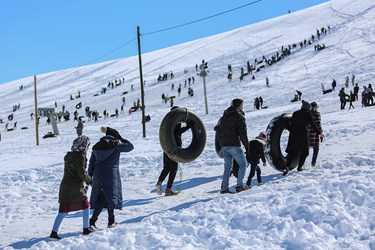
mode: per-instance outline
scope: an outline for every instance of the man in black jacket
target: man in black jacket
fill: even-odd
[[[165,196],[171,196],[179,194],[171,189],[178,170],[178,162],[176,162],[169,158],[167,154],[163,151],[163,169],[159,176],[158,181],[156,185],[157,194],[162,195],[162,183],[169,174],[166,190],[165,192]],[[181,147],[182,143],[182,139],[181,138],[182,134],[194,126],[194,124],[191,120],[187,125],[188,126],[183,127],[182,128],[181,123],[177,125],[174,131],[174,134],[176,142],[179,147]],[[173,110],[180,107],[178,107],[178,106],[174,106],[170,109]]]
[[[313,119],[312,115],[310,111],[311,107],[310,103],[303,100],[301,109],[293,113],[291,120],[290,135],[289,133],[288,144],[286,150],[288,154],[286,168],[283,172],[283,176],[287,174],[291,165],[295,158],[298,158],[298,166],[297,170],[302,172],[302,166],[304,165],[306,158],[309,154],[309,138],[308,125],[320,136],[322,136],[322,131],[318,128]]]
[[[244,112],[243,111],[243,99],[233,99],[230,107],[226,110],[225,110],[223,115],[220,119],[219,124],[215,128],[219,133],[219,143],[223,153],[224,159],[224,170],[221,191],[222,194],[228,193],[232,193],[229,189],[229,179],[232,169],[232,162],[234,158],[239,165],[239,169],[237,181],[236,192],[240,192],[246,190],[243,185],[243,181],[246,170],[247,163],[243,152],[241,148],[241,141],[247,151],[248,147],[247,126]]]

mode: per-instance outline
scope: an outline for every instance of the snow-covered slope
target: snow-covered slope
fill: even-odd
[[[118,129],[135,147],[134,151],[122,155],[120,159],[124,201],[123,210],[116,212],[116,219],[121,225],[116,229],[106,229],[107,213],[103,212],[97,224],[104,229],[85,237],[80,236],[82,223],[79,213],[73,213],[64,220],[59,233],[65,239],[51,243],[48,238],[58,207],[58,191],[63,172],[63,158],[76,135],[74,120],[58,124],[60,136],[42,140],[42,135],[52,130],[51,126],[46,124],[46,118],[41,118],[39,127],[40,145],[36,146],[35,127],[29,116],[34,110],[34,89],[32,76],[0,85],[0,117],[4,122],[1,126],[0,159],[0,248],[71,249],[375,249],[374,182],[375,119],[373,107],[361,108],[360,102],[354,102],[355,109],[342,111],[339,108],[338,90],[344,86],[345,77],[354,74],[360,87],[373,83],[375,72],[373,64],[375,39],[375,2],[367,0],[333,0],[314,7],[224,33],[142,55],[146,112],[152,119],[146,126],[146,139],[142,135],[141,112],[135,112],[130,115],[126,112],[140,96],[138,58],[134,57],[37,75],[38,107],[53,107],[57,101],[57,112],[64,105],[72,114],[78,102],[102,114],[105,109],[111,114],[122,106],[122,96],[126,98],[125,112],[117,118],[100,119],[97,123],[85,119],[84,134],[89,136],[93,144],[101,138],[100,126],[107,125]],[[315,169],[309,166],[310,155],[305,164],[308,170],[283,177],[269,165],[262,168],[264,185],[235,195],[219,195],[224,160],[217,157],[214,147],[214,126],[233,98],[244,98],[249,138],[253,138],[266,128],[272,118],[286,112],[292,112],[300,108],[300,103],[290,103],[296,89],[303,92],[303,99],[317,102],[320,108],[325,136]],[[207,131],[207,144],[201,156],[191,163],[181,164],[174,187],[182,192],[176,197],[162,197],[155,194],[154,186],[162,167],[162,150],[159,144],[159,124],[170,107],[161,100],[162,93],[176,96],[174,104],[192,109],[203,121]],[[293,44],[297,45],[289,56],[254,74],[255,80],[246,75],[240,83],[240,68],[264,56],[269,58],[282,48]],[[203,84],[194,67],[203,59],[208,63],[208,74],[206,81],[209,114],[205,114]],[[316,30],[330,26],[330,31],[311,45],[300,48],[299,43],[316,35]],[[195,76],[194,97],[188,97],[185,79]],[[328,89],[334,77],[338,83],[337,91],[323,95],[321,89],[322,82]],[[262,95],[266,109],[254,110],[253,99]],[[157,82],[158,75],[172,71],[175,76],[172,80]],[[124,78],[125,82],[100,94],[107,84]],[[232,64],[233,79],[230,83],[227,78],[227,64]],[[17,131],[4,132],[5,122],[11,128],[17,120]],[[315,51],[314,44],[327,45],[325,50]],[[177,95],[178,83],[182,84],[181,96]],[[266,88],[265,77],[270,78],[270,87]],[[15,117],[11,122],[6,119],[11,112]],[[21,109],[12,112],[12,107],[19,104]],[[79,92],[82,98],[69,100]],[[135,91],[129,91],[132,84]],[[85,115],[82,108],[79,115]],[[236,183],[231,179],[232,188]]]

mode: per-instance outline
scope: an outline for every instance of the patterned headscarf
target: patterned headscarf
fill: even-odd
[[[81,136],[80,136],[73,141],[73,146],[72,144],[71,151],[73,152],[77,152],[86,153],[87,149],[90,144],[90,140],[89,137],[83,135]]]

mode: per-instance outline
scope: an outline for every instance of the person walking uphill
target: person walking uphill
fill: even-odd
[[[314,121],[316,125],[322,133],[321,135],[317,134],[311,126],[311,125],[308,126],[309,130],[309,146],[313,148],[313,152],[311,165],[314,166],[316,165],[316,162],[319,150],[320,143],[324,136],[323,131],[321,124],[321,115],[319,111],[318,110],[319,106],[316,102],[312,102],[311,105],[311,113]]]
[[[122,209],[122,188],[119,167],[119,163],[120,153],[125,152],[130,152],[135,147],[129,141],[121,137],[117,130],[107,127],[102,127],[101,130],[107,134],[103,137],[92,148],[92,153],[89,164],[88,174],[93,177],[93,182],[90,200],[91,209],[94,209],[90,222],[90,226],[95,229],[97,229],[95,224],[103,208],[106,207],[108,212],[108,228],[114,227],[118,224],[115,221],[114,209]]]
[[[219,134],[218,139],[224,158],[224,168],[222,185],[220,194],[232,193],[229,189],[229,180],[232,169],[232,160],[235,159],[239,166],[237,181],[236,192],[240,192],[246,190],[243,185],[243,181],[246,170],[247,164],[244,154],[241,148],[241,141],[247,152],[249,142],[247,134],[247,127],[245,115],[243,111],[243,99],[233,99],[231,105],[223,114],[215,128],[215,129]]]
[[[163,151],[163,169],[159,176],[158,181],[156,185],[157,194],[162,195],[162,184],[166,177],[169,175],[166,189],[165,194],[165,196],[168,196],[177,195],[178,193],[172,190],[173,183],[178,170],[178,163],[169,158],[167,154]],[[182,142],[181,138],[182,134],[194,126],[193,122],[191,121],[185,127],[181,127],[181,123],[177,125],[174,131],[175,140],[177,145],[180,147],[182,146]],[[173,110],[180,107],[176,106],[175,106],[170,109]]]
[[[298,166],[297,170],[301,171],[306,159],[309,154],[309,140],[308,125],[311,125],[311,128],[320,136],[322,135],[322,131],[318,128],[313,119],[312,115],[310,111],[311,107],[310,103],[302,100],[302,106],[300,110],[294,112],[291,119],[290,133],[289,136],[286,151],[288,153],[287,160],[286,168],[283,172],[283,176],[287,174],[292,163],[296,156],[298,159]]]
[[[251,167],[251,169],[246,183],[246,187],[247,189],[251,188],[251,185],[252,179],[255,175],[255,171],[257,175],[257,178],[258,186],[262,185],[261,170],[261,168],[257,165],[260,163],[260,159],[262,160],[263,164],[263,166],[266,166],[266,162],[264,150],[264,146],[267,139],[267,134],[263,132],[261,132],[255,139],[250,141],[249,144],[249,149],[247,155],[246,153],[246,158]]]
[[[60,185],[59,196],[59,213],[55,219],[52,231],[49,237],[53,239],[61,239],[57,233],[63,220],[69,212],[83,210],[82,216],[83,218],[83,234],[86,235],[93,231],[89,228],[89,203],[87,199],[86,192],[82,182],[89,184],[93,181],[86,171],[86,163],[87,161],[86,156],[90,143],[88,136],[82,136],[75,139],[71,148],[71,151],[66,154],[64,158],[64,174]]]
[[[83,130],[84,126],[83,127],[82,119],[80,118],[78,118],[78,123],[76,129],[77,135],[78,137],[82,135]]]

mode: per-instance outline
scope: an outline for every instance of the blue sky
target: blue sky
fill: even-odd
[[[227,31],[274,17],[286,14],[288,10],[295,11],[328,1],[326,0],[199,0],[179,1],[165,0],[161,1],[143,0],[132,1],[120,0],[101,1],[97,0],[71,0],[59,1],[41,0],[35,1],[5,0],[0,2],[0,66],[1,70],[0,84],[21,78],[59,70],[132,56],[137,54],[136,28],[140,25],[142,53],[148,52]],[[255,3],[245,7],[199,22],[162,32],[146,35],[148,33],[195,21],[248,4]]]

